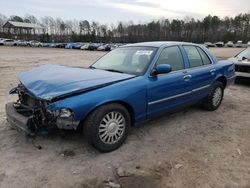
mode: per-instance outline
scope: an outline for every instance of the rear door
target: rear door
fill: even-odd
[[[216,70],[213,65],[211,60],[207,54],[200,47],[196,46],[188,45],[183,46],[183,47],[186,53],[188,60],[189,64],[189,68],[187,70],[187,74],[191,76],[190,82],[193,95],[197,98],[197,100],[203,97],[208,94],[208,91],[212,83],[215,79],[216,74]]]

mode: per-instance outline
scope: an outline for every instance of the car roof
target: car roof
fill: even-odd
[[[197,45],[197,44],[186,42],[170,41],[154,41],[150,42],[142,42],[140,43],[128,44],[121,47],[131,47],[135,46],[133,47],[140,46],[155,47],[159,48],[157,47],[165,46],[180,45]]]

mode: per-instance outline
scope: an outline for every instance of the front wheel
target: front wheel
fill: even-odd
[[[217,81],[212,85],[212,88],[210,93],[204,100],[204,104],[203,102],[205,109],[206,109],[210,111],[213,111],[217,109],[220,105],[223,99],[224,93],[224,87],[222,83]]]
[[[131,123],[131,119],[129,113],[125,107],[116,103],[112,103],[114,104],[109,104],[102,106],[98,108],[89,115],[84,124],[84,129],[83,129],[85,137],[89,143],[93,145],[97,149],[101,151],[106,152],[112,151],[120,147],[127,137]]]

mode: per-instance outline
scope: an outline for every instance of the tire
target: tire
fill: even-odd
[[[104,152],[109,152],[114,150],[120,147],[126,139],[128,135],[131,124],[131,118],[129,113],[125,107],[120,104],[116,103],[112,103],[100,107],[93,111],[87,118],[84,123],[83,132],[86,139],[90,144],[98,150]]]
[[[213,111],[217,109],[220,105],[223,99],[224,93],[224,87],[223,83],[216,81],[212,86],[210,94],[204,99],[203,105],[206,110]]]

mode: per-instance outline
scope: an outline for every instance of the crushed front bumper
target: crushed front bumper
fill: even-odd
[[[28,135],[34,135],[34,132],[29,128],[30,122],[31,124],[32,119],[31,117],[27,117],[17,112],[14,106],[16,104],[13,102],[9,102],[11,103],[7,103],[5,107],[6,109],[7,120],[13,128],[18,129],[16,130],[21,131]]]

